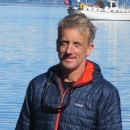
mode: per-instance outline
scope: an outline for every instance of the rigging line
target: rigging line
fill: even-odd
[[[126,6],[126,4],[130,1],[128,0],[124,2],[124,6]]]

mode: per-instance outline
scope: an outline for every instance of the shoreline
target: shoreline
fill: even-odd
[[[59,4],[45,3],[0,3],[0,6],[27,6],[40,7],[64,7],[66,8],[69,7],[63,4]]]

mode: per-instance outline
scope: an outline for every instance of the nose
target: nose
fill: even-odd
[[[71,54],[73,52],[73,48],[71,44],[69,44],[66,49],[66,53],[69,54]]]

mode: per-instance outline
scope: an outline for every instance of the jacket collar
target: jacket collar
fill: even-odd
[[[96,63],[92,62],[93,61],[86,60],[86,67],[83,73],[79,79],[73,83],[73,86],[78,86],[76,87],[81,86],[87,84],[100,77],[102,77],[101,71],[99,67]],[[58,79],[60,79],[60,69],[59,64],[58,64],[54,66],[49,69],[48,72],[51,73],[49,72],[53,73],[53,76],[51,76],[51,79],[56,81],[58,76]]]
[[[93,63],[87,60],[86,61],[86,67],[83,73],[80,78],[76,81],[74,82],[73,86],[80,86],[88,83],[92,81],[93,79],[94,65]]]

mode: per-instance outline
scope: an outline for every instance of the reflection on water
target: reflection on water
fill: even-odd
[[[120,96],[121,96],[121,102],[123,121],[123,130],[125,130],[130,129],[130,101],[129,103],[130,97],[130,60],[129,56],[130,41],[129,37],[130,33],[130,23],[128,22],[116,22],[106,21],[108,22],[102,21],[93,21],[93,22],[97,27],[98,29],[95,41],[95,49],[93,53],[90,58],[92,60],[96,61],[101,66],[104,77],[110,81],[118,88]]]
[[[5,6],[0,7],[0,31],[0,81],[0,129],[5,130],[9,130],[14,129],[25,94],[26,89],[29,82],[35,76],[44,72],[51,66],[58,63],[57,52],[56,54],[55,43],[57,36],[56,24],[63,16],[67,15],[66,8],[49,7],[49,11],[47,7],[39,7]],[[123,130],[129,130],[130,126],[130,101],[129,103],[130,95],[130,86],[129,88],[130,80],[130,60],[129,55],[130,41],[129,37],[130,33],[130,22],[117,22],[93,21],[97,28],[98,28],[96,37],[94,42],[95,46],[94,52],[92,54],[89,59],[94,61],[100,65],[102,69],[102,72],[105,78],[110,81],[118,88],[121,98],[121,102],[123,122]]]

